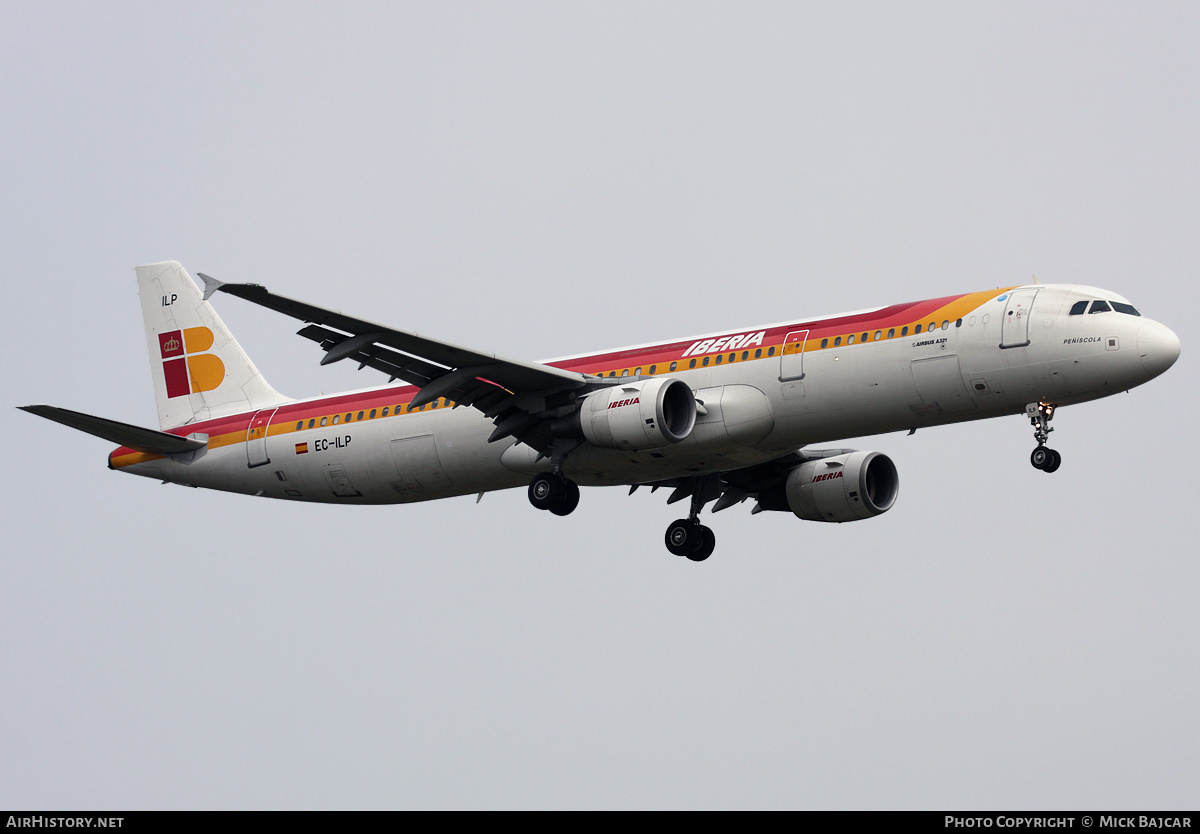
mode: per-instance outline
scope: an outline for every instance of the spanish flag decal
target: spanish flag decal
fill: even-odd
[[[302,454],[306,454],[308,451],[308,442],[304,442],[300,443],[295,443],[295,454],[299,455]]]

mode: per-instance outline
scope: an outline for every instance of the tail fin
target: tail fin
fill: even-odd
[[[161,429],[167,429],[202,420],[281,404],[288,400],[269,385],[233,337],[210,304],[202,299],[199,289],[180,263],[169,261],[136,268]]]

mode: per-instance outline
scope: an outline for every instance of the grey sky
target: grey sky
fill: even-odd
[[[44,808],[443,807],[1195,808],[1200,800],[1200,574],[1194,544],[1196,265],[1200,259],[1200,11],[1192,3],[746,4],[5,4],[0,36],[3,301],[10,327],[2,424],[9,450],[0,599],[0,806]],[[1059,412],[1053,439],[1065,462],[1052,478],[1030,468],[1031,430],[1021,417],[847,443],[888,453],[900,468],[901,498],[890,514],[858,524],[822,525],[739,507],[713,516],[718,552],[702,566],[666,554],[662,530],[681,513],[661,496],[589,489],[569,519],[532,511],[521,491],[392,508],[311,507],[191,490],[105,471],[106,444],[14,410],[39,401],[151,426],[155,415],[132,266],[162,259],[446,339],[530,359],[1019,283],[1090,283],[1118,291],[1180,334],[1184,355],[1168,375],[1128,394]],[[384,382],[372,372],[317,365],[321,353],[289,321],[230,298],[216,306],[275,388],[297,397]]]

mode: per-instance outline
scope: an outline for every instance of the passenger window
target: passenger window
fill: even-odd
[[[303,426],[303,421],[299,421],[296,426],[296,431],[298,431],[302,430]]]
[[[1075,303],[1071,308],[1069,314],[1070,316],[1080,315],[1084,313],[1089,303],[1086,299]]]
[[[369,413],[369,419],[374,419],[376,416],[376,409],[372,409]]]
[[[851,345],[854,344],[855,338],[856,338],[854,334],[852,334],[847,337],[847,345]]]
[[[761,348],[757,348],[755,352],[755,357],[756,359],[761,358],[762,352]]]
[[[916,334],[920,334],[922,329],[922,325],[919,324],[915,326],[914,331],[914,335]]]
[[[717,364],[718,365],[722,363],[723,359],[723,355],[717,355],[715,359],[715,364]]]
[[[1111,310],[1107,302],[1102,300],[1094,301],[1089,312],[1091,314],[1106,312],[1110,312]]]
[[[357,415],[356,419],[360,421],[364,418],[364,412],[360,411]]]
[[[676,372],[678,363],[674,361],[670,364],[669,368],[670,372]]]
[[[935,330],[936,328],[936,322],[931,321],[928,326],[927,331],[927,332],[931,332]]]
[[[942,323],[941,328],[943,330],[947,330],[949,327],[949,321],[945,319]]]
[[[874,338],[874,340],[879,341],[882,337],[882,331],[876,331]]]
[[[956,320],[956,325],[955,323],[956,328],[960,328],[962,326],[963,322],[961,318],[960,318]]]
[[[901,332],[901,336],[903,337],[908,335],[909,330],[908,326],[904,326]]]
[[[314,419],[310,419],[308,423],[308,427],[309,429],[313,428],[315,424],[315,420]]]
[[[439,399],[435,399],[430,403],[430,407],[431,409],[435,409],[439,407]]]
[[[731,353],[728,358],[729,363],[730,362],[734,362],[736,358],[736,354],[735,353]]]
[[[869,334],[868,333],[865,333],[861,334],[861,342],[867,342]]]
[[[388,416],[389,412],[389,408],[388,407],[384,407],[381,412],[381,416],[384,417]]]
[[[823,349],[827,347],[828,345],[828,338],[823,338],[821,344],[821,348]]]
[[[696,366],[696,358],[695,360],[694,358],[690,360],[689,365],[689,369],[694,369]]]
[[[710,358],[706,356],[702,359],[702,366],[706,367],[708,366],[710,362]]]
[[[834,342],[834,346],[840,346],[842,342],[842,336],[841,338],[840,336],[835,338]]]
[[[320,426],[324,428],[327,424],[328,418],[327,416],[323,416],[320,420]]]
[[[656,372],[657,365],[651,365],[649,368],[649,374],[653,376]]]
[[[773,346],[769,348],[768,353],[768,357],[773,357],[775,352],[775,346],[774,348]]]
[[[352,414],[348,412],[345,416],[345,422],[350,422],[352,418]]]
[[[340,415],[334,415],[333,418],[332,423],[333,425],[337,425],[339,423],[340,419]]]
[[[634,373],[635,376],[641,376],[642,372],[642,367],[637,367]]]
[[[742,361],[747,361],[749,357],[749,351],[743,351],[741,358]]]
[[[890,339],[894,338],[895,334],[895,330],[894,328],[890,328],[888,332],[887,338]]]

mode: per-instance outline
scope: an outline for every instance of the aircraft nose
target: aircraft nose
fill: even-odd
[[[1151,321],[1146,321],[1140,327],[1138,333],[1138,350],[1143,366],[1151,378],[1160,375],[1174,364],[1180,353],[1180,342],[1176,334],[1164,325]]]

